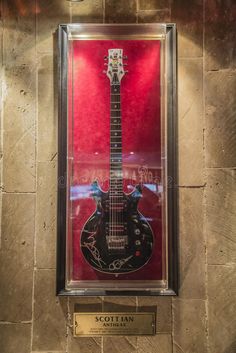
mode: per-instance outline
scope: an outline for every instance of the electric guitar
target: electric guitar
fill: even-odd
[[[133,272],[144,266],[150,260],[154,240],[152,230],[149,224],[142,214],[138,210],[138,203],[143,193],[139,184],[130,194],[123,193],[122,152],[121,106],[120,97],[120,93],[121,81],[126,72],[124,69],[123,58],[123,49],[108,49],[108,56],[104,60],[108,60],[106,73],[110,81],[110,158],[110,185],[109,192],[102,191],[97,182],[93,182],[92,187],[92,194],[96,204],[96,211],[93,213],[84,226],[81,235],[81,248],[83,255],[88,263],[96,270],[106,273],[119,274]]]

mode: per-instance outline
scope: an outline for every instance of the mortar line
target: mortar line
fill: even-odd
[[[69,6],[69,22],[72,23],[73,15],[73,4],[69,2],[68,3],[67,5]]]
[[[105,23],[105,0],[102,1],[103,11],[103,23]]]
[[[136,23],[138,23],[138,19],[139,9],[139,0],[136,0]]]
[[[236,169],[235,165],[234,167],[205,167],[205,169],[209,170],[213,169],[214,171],[214,169],[219,170],[236,170]]]
[[[173,302],[174,300],[172,296],[171,298],[171,348],[173,353],[174,349],[174,315],[173,304],[174,304]]]
[[[171,353],[175,352],[174,351],[174,307],[173,309],[174,303],[174,299],[175,298],[171,297],[171,331]],[[169,7],[170,15],[169,13],[170,18],[170,22],[173,23],[172,18],[172,4],[171,0],[169,0]],[[176,46],[178,47],[178,36],[177,36],[176,40],[177,40]],[[177,68],[177,75],[178,73],[178,67],[176,64]],[[177,93],[175,94],[178,94],[178,86],[177,89]],[[178,75],[177,77],[177,84],[178,82]],[[178,33],[176,34],[178,35]],[[178,242],[179,243],[179,239]],[[179,244],[178,245],[179,248]],[[178,52],[178,49],[177,50]],[[178,58],[177,59],[178,61]],[[178,97],[177,98],[178,100]]]
[[[209,327],[208,298],[208,267],[207,263],[208,255],[207,243],[206,220],[206,187],[203,191],[203,229],[205,248],[205,297],[206,295],[205,304],[205,329],[207,352],[211,353],[210,352],[209,341]],[[205,0],[203,0],[203,82],[203,120],[203,163],[204,167],[203,178],[204,182],[207,183],[206,166],[206,144],[205,146],[206,138],[205,140],[206,134],[206,99],[205,101],[206,94],[205,77],[206,67],[205,40]]]
[[[236,267],[236,263],[232,262],[233,263],[224,263],[226,264],[217,263],[213,264],[215,263],[210,263],[209,262],[208,267],[213,266],[221,266],[230,268],[235,267]]]
[[[34,311],[35,305],[34,307],[35,289],[35,278],[36,272],[35,268],[36,264],[36,222],[37,200],[37,165],[37,158],[38,150],[37,146],[38,136],[38,69],[37,46],[37,10],[37,0],[35,0],[35,43],[34,41],[35,47],[35,59],[36,63],[35,70],[35,109],[35,149],[35,193],[34,208],[35,212],[34,223],[34,227],[33,250],[33,262],[32,285],[32,313],[31,336],[31,341],[30,343],[31,351],[33,351],[33,344],[34,322]]]
[[[149,13],[154,12],[158,12],[156,13],[165,11],[168,12],[166,11],[170,12],[170,7],[164,7],[166,8],[158,9],[138,9],[139,12],[144,12],[146,13],[151,12]]]
[[[1,320],[0,323],[0,325],[9,325],[13,324],[11,325],[18,324],[25,324],[23,325],[28,324],[32,324],[32,320],[27,321],[21,320],[23,321],[7,321]]]
[[[18,192],[12,191],[6,191],[3,189],[2,193],[5,194],[9,194],[22,195],[26,194],[26,195],[30,194],[28,195],[35,195],[36,193],[36,191],[30,192],[24,192],[16,191]]]
[[[1,155],[1,160],[2,164],[1,165],[1,169],[0,173],[1,183],[0,188],[1,186],[0,195],[0,226],[1,228],[2,222],[2,200],[3,180],[3,131],[3,116],[4,118],[3,109],[4,111],[3,102],[3,75],[4,71],[3,58],[3,36],[4,32],[3,11],[3,0],[1,0],[0,6],[1,16],[1,39],[0,37],[1,43],[0,45],[2,52],[0,53],[1,57],[1,77],[0,92],[1,96],[0,101],[0,110],[1,108],[0,115],[0,120],[1,118],[0,125],[0,129],[1,129],[0,133],[1,145],[0,143]],[[0,228],[0,249],[1,249],[2,237],[2,232]]]
[[[66,345],[65,350],[66,348],[66,353],[69,353],[69,337],[70,321],[71,320],[70,313],[70,301],[68,296],[67,298],[67,310],[66,327]]]
[[[206,187],[206,183],[205,183],[201,185],[178,185],[175,187],[180,188],[189,188],[196,189],[205,188]]]

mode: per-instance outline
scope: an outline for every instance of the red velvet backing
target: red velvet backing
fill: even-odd
[[[84,259],[80,250],[80,237],[82,228],[95,209],[95,203],[88,191],[93,180],[98,180],[101,186],[106,192],[109,188],[109,154],[110,132],[110,81],[104,72],[104,56],[108,54],[108,49],[115,48],[122,48],[124,55],[128,55],[127,64],[128,73],[121,80],[121,103],[123,160],[124,192],[130,192],[133,184],[143,183],[143,196],[139,203],[139,211],[148,219],[155,236],[155,241],[153,254],[149,262],[139,271],[129,274],[120,275],[117,279],[124,279],[153,280],[162,279],[162,265],[165,254],[162,250],[162,222],[161,183],[161,150],[160,133],[161,129],[160,112],[160,42],[156,40],[115,40],[79,40],[73,42],[73,70],[72,74],[73,82],[71,91],[73,107],[73,119],[74,123],[72,134],[73,141],[71,151],[73,155],[72,206],[72,225],[73,267],[72,276],[74,280],[111,279],[116,279],[114,275],[103,274],[91,268]]]

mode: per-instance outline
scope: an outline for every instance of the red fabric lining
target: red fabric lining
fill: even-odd
[[[96,179],[106,192],[109,188],[108,178],[109,180],[110,102],[110,83],[108,77],[102,73],[105,67],[103,58],[111,48],[121,48],[128,57],[127,64],[128,73],[123,77],[121,84],[122,145],[123,153],[124,192],[132,191],[129,186],[142,182],[146,184],[159,185],[161,180],[160,101],[160,41],[127,40],[123,41],[97,40],[87,41],[73,41],[73,113],[74,121],[72,154],[74,158],[73,169],[73,187],[79,186],[83,189],[79,198],[72,202],[73,275],[73,280],[115,279],[115,276],[100,273],[89,266],[83,257],[80,250],[80,233],[86,221],[95,209],[95,202],[89,197],[83,198],[88,190],[91,183]],[[151,280],[162,279],[162,263],[164,254],[162,252],[162,211],[160,193],[149,190],[148,185],[143,190],[143,196],[139,204],[139,210],[146,218],[151,219],[150,223],[156,238],[153,254],[148,264],[136,272],[119,276],[119,279],[128,279]]]

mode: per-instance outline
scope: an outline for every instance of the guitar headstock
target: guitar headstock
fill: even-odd
[[[121,80],[127,71],[125,71],[124,66],[128,64],[123,62],[123,59],[127,59],[127,57],[123,55],[123,49],[109,49],[108,52],[108,56],[103,58],[109,62],[104,64],[107,65],[107,71],[105,71],[106,74],[110,80],[111,84],[120,84]]]

